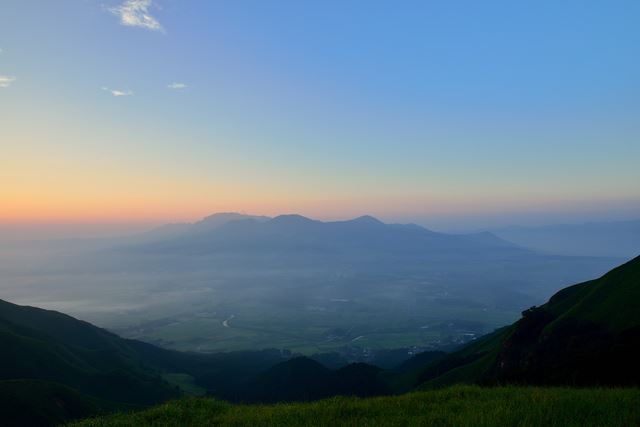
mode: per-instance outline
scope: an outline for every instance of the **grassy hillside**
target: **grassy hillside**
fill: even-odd
[[[566,288],[557,293],[545,305],[525,310],[521,319],[511,326],[501,329],[454,353],[427,365],[419,376],[423,389],[458,383],[506,383],[560,385],[640,385],[640,379],[640,310],[640,256],[597,279]]]
[[[458,386],[442,390],[412,393],[399,396],[362,399],[339,397],[311,403],[264,405],[234,405],[210,399],[194,398],[170,402],[143,412],[128,414],[120,414],[78,422],[75,427],[155,426],[386,426],[416,426],[420,425],[445,426],[563,426],[625,426],[640,425],[640,389],[576,389],[554,388],[483,388],[472,386]]]
[[[601,278],[564,289],[552,297],[545,308],[560,315],[545,333],[549,333],[561,323],[570,319],[574,319],[599,324],[613,332],[620,332],[640,325],[640,256],[609,272]]]

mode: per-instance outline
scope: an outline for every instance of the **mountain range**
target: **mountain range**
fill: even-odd
[[[147,239],[156,242],[137,247],[144,251],[194,253],[204,254],[225,251],[268,251],[272,253],[295,251],[318,253],[336,252],[338,256],[343,256],[349,251],[367,249],[369,253],[376,251],[387,253],[399,253],[404,255],[418,252],[441,253],[462,251],[510,249],[516,251],[521,249],[511,243],[501,239],[489,232],[484,232],[462,235],[445,234],[431,231],[415,224],[386,224],[371,216],[362,216],[351,220],[323,222],[295,214],[281,215],[274,218],[251,216],[234,213],[223,213],[212,215],[196,223],[185,225],[160,227],[147,233]],[[167,234],[167,227],[172,231]]]

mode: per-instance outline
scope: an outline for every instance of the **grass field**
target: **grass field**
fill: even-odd
[[[398,396],[364,399],[340,397],[309,403],[266,405],[234,405],[206,398],[191,398],[170,402],[142,412],[117,414],[101,418],[89,419],[73,425],[77,427],[146,426],[423,426],[580,426],[640,426],[640,389],[588,389],[517,387],[482,388],[474,386],[456,386],[441,390],[411,393]]]

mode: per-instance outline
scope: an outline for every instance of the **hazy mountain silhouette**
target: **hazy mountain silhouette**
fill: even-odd
[[[215,227],[192,227],[190,232],[155,241],[120,246],[89,261],[108,263],[107,268],[128,269],[142,276],[148,271],[175,274],[177,286],[185,288],[188,284],[183,275],[202,277],[194,286],[215,288],[225,303],[215,308],[233,313],[241,312],[249,299],[255,313],[266,313],[290,307],[302,318],[309,318],[306,307],[320,307],[313,315],[324,324],[332,310],[336,309],[348,317],[336,316],[331,320],[343,318],[347,330],[354,325],[348,318],[353,311],[345,304],[337,306],[333,299],[356,301],[355,310],[361,310],[385,324],[404,318],[408,328],[421,328],[413,313],[426,303],[434,314],[446,306],[450,308],[448,316],[439,320],[467,326],[456,327],[477,334],[494,329],[499,323],[485,324],[486,311],[511,314],[541,301],[565,283],[584,280],[602,274],[619,263],[620,259],[547,255],[523,248],[489,233],[457,234],[438,233],[415,224],[387,224],[369,215],[342,221],[320,221],[289,213],[269,219],[233,215],[213,215]],[[370,323],[360,323],[360,330],[368,331]],[[389,308],[395,304],[403,309],[392,312]]]
[[[139,248],[148,251],[203,253],[210,253],[229,250],[260,251],[289,251],[334,252],[343,257],[347,251],[362,253],[380,252],[406,254],[420,252],[429,252],[434,253],[491,250],[499,251],[508,250],[520,253],[524,250],[488,232],[465,235],[454,235],[434,232],[414,224],[386,224],[370,216],[362,216],[351,220],[326,222],[311,219],[298,215],[281,215],[271,219],[246,217],[225,216],[215,221],[216,227],[192,226],[190,234],[183,234]]]
[[[215,213],[206,217],[199,221],[191,223],[171,223],[153,229],[135,237],[138,241],[147,242],[175,238],[181,236],[206,232],[213,230],[229,222],[247,219],[251,219],[257,221],[265,221],[270,219],[270,217],[249,215],[232,212],[224,212],[222,213]]]

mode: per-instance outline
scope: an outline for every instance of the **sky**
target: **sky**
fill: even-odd
[[[48,224],[156,223],[193,220],[221,210],[270,215],[295,212],[325,220],[370,214],[389,220],[410,220],[445,228],[500,224],[640,218],[640,1],[420,1],[154,0],[2,0],[0,12],[0,229]]]

